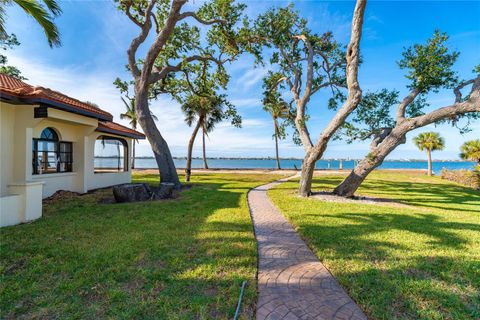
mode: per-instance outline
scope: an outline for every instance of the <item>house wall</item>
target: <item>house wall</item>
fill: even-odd
[[[43,119],[32,128],[32,138],[39,138],[43,130],[48,127],[54,128],[62,141],[72,142],[73,146],[73,172],[36,175],[31,174],[32,171],[30,163],[30,179],[34,181],[44,181],[43,198],[48,197],[59,190],[65,190],[84,193],[90,190],[130,182],[131,180],[131,170],[124,172],[100,173],[94,173],[94,152],[96,139],[100,136],[104,135],[121,138],[127,141],[130,161],[131,147],[131,139],[110,134],[101,133],[94,130],[99,126],[97,120],[57,110],[53,112],[49,109],[49,118]]]
[[[85,167],[86,177],[86,189],[89,190],[101,188],[131,182],[131,168],[132,146],[132,139],[98,132],[94,132],[88,136],[86,140],[86,157],[85,161],[86,169]],[[94,173],[94,155],[95,143],[98,137],[104,135],[120,138],[126,140],[128,147],[128,171],[123,172],[101,173]]]
[[[90,190],[131,182],[131,171],[130,167],[132,139],[95,131],[98,125],[98,120],[54,109],[48,109],[48,118],[34,119],[34,105],[14,105],[0,101],[0,226],[11,225],[30,220],[41,216],[42,208],[41,199],[49,196],[59,190],[65,190],[84,193]],[[48,127],[54,128],[62,141],[72,142],[73,150],[73,172],[36,175],[32,174],[32,144],[33,138],[39,138],[43,130]],[[96,139],[102,135],[123,138],[128,143],[128,171],[124,172],[100,173],[94,173],[94,152]]]
[[[7,195],[7,184],[13,180],[14,145],[14,127],[15,111],[14,106],[4,103],[0,103],[0,176],[0,195]]]

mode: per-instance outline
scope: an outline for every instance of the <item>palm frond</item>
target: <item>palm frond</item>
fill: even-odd
[[[44,31],[48,42],[50,46],[60,46],[60,35],[58,30],[56,26],[53,22],[53,18],[37,1],[33,0],[11,0],[18,5],[29,15],[34,18]],[[54,12],[58,12],[56,8]],[[54,5],[50,3],[47,5]]]
[[[62,9],[60,7],[56,2],[55,0],[43,0],[43,1],[47,7],[52,13],[55,16],[57,16],[61,14],[62,13]]]
[[[2,1],[1,5],[0,6],[0,39],[6,39],[8,36],[7,31],[6,33],[5,26],[6,14],[5,5],[6,3]]]

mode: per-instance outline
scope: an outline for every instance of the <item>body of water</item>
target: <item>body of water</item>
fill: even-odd
[[[273,159],[207,159],[209,168],[214,169],[272,169],[276,168],[276,161]],[[427,161],[405,161],[394,160],[385,162],[378,168],[385,169],[427,169]],[[471,169],[475,166],[475,162],[459,161],[433,161],[433,172],[438,173],[444,168],[453,170],[460,169]],[[316,169],[331,169],[335,170],[340,168],[340,160],[319,160],[316,165]],[[156,161],[152,158],[140,158],[135,160],[135,168],[156,168]],[[301,169],[302,160],[285,159],[280,161],[282,169]],[[117,159],[105,158],[95,158],[95,165],[103,167],[116,167],[118,163]],[[343,169],[351,169],[356,165],[356,160],[342,160]],[[203,160],[199,159],[192,159],[192,168],[203,168]],[[185,168],[186,163],[186,159],[174,159],[176,168]]]

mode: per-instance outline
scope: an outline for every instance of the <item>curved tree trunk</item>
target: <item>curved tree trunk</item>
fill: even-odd
[[[193,131],[189,141],[187,152],[186,166],[185,173],[185,181],[188,182],[190,181],[191,171],[192,154],[194,142],[202,121],[199,118],[199,120]]]
[[[181,188],[181,184],[167,143],[164,139],[157,127],[151,115],[148,104],[148,89],[143,90],[142,85],[139,80],[136,85],[135,96],[136,106],[136,113],[138,120],[138,122],[143,130],[150,144],[157,163],[160,175],[160,183],[173,183],[177,189]]]
[[[397,146],[406,142],[405,136],[408,131],[404,129],[400,129],[396,128],[379,144],[371,149],[368,155],[362,160],[355,167],[342,183],[335,188],[333,192],[335,194],[346,197],[352,197],[356,191],[370,173],[383,162],[390,152],[394,150]]]
[[[203,148],[202,146],[203,155],[204,169],[209,169],[208,166],[206,155],[206,151],[205,136],[205,129],[202,129],[202,136]]]
[[[427,157],[428,167],[427,172],[428,176],[432,176],[432,163],[431,154],[431,150],[427,149]]]
[[[278,123],[276,118],[274,118],[274,135],[275,139],[276,157],[276,161],[277,169],[280,170],[281,168],[279,156],[278,141]]]
[[[474,80],[471,92],[468,99],[463,102],[460,96],[454,104],[440,108],[423,115],[408,119],[400,119],[388,135],[378,145],[372,146],[371,152],[361,161],[357,165],[342,183],[334,189],[334,193],[341,196],[349,197],[353,196],[355,192],[371,171],[381,164],[387,155],[399,145],[405,142],[405,137],[408,132],[418,128],[426,126],[444,119],[454,118],[456,116],[474,112],[480,112],[480,76]]]
[[[297,103],[297,113],[295,123],[306,152],[302,169],[299,191],[300,196],[305,197],[310,195],[314,169],[316,161],[320,159],[325,151],[330,140],[338,129],[341,127],[347,118],[356,108],[361,100],[362,92],[358,80],[358,67],[360,60],[360,43],[362,32],[366,0],[357,0],[352,21],[351,36],[347,49],[346,59],[347,63],[346,68],[346,79],[348,91],[348,95],[346,100],[322,132],[314,146],[312,143],[309,134],[305,124],[305,107],[310,98],[312,85],[313,63],[313,55],[309,54],[306,90],[307,94]],[[310,51],[312,52],[310,45]]]
[[[305,155],[302,165],[301,175],[299,187],[299,195],[303,197],[307,197],[311,195],[311,188],[316,162],[315,156],[308,152]]]

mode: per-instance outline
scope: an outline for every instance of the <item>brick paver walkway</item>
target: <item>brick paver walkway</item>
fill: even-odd
[[[267,190],[286,179],[258,187],[249,192],[248,199],[258,245],[258,288],[259,296],[256,315],[258,320],[273,319],[367,319],[361,310],[342,288],[335,279],[300,238],[288,222],[271,202],[267,195]]]

